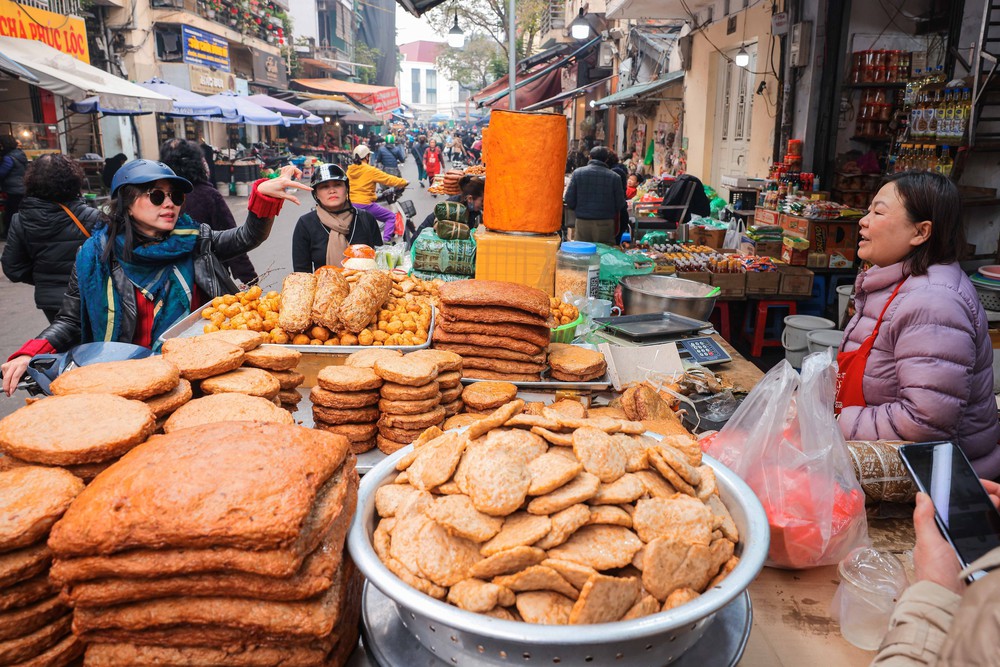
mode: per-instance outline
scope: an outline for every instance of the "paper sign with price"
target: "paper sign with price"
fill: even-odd
[[[0,0],[0,36],[5,36],[42,42],[83,62],[89,64],[89,50],[86,29],[83,19],[76,17],[71,17],[28,6],[22,6],[8,0]]]

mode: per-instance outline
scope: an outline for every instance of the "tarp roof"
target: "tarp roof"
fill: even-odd
[[[343,94],[360,103],[371,108],[376,115],[387,115],[400,106],[399,94],[396,87],[375,86],[336,79],[293,79],[292,86],[300,90],[322,93],[336,93]]]
[[[174,105],[170,98],[151,91],[85,63],[39,41],[0,36],[0,52],[28,71],[38,79],[38,86],[53,93],[78,102],[94,96],[102,108],[126,112],[170,112]]]
[[[397,4],[398,4],[414,16],[419,17],[424,13],[444,2],[446,0],[397,0]]]
[[[662,76],[650,82],[634,85],[621,90],[608,96],[595,101],[595,106],[614,106],[627,104],[634,101],[641,96],[653,93],[670,84],[682,80],[685,74],[685,71],[677,71]]]

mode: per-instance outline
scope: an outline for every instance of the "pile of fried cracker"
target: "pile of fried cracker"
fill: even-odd
[[[196,664],[269,665],[342,665],[356,646],[362,577],[344,553],[344,541],[356,505],[358,479],[347,439],[307,428],[275,424],[234,422],[205,425],[151,438],[109,468],[78,496],[52,531],[48,544],[55,556],[50,579],[62,588],[62,597],[73,606],[73,632],[87,644],[86,665]]]
[[[52,524],[64,513],[71,502],[84,489],[84,482],[67,471],[54,468],[27,466],[0,473],[0,664],[39,667],[61,667],[68,664],[82,653],[84,647],[71,632],[71,608],[58,596],[58,588],[49,582],[50,551],[46,544]]]
[[[415,449],[398,462],[399,475],[376,491],[376,509],[380,518],[373,539],[375,552],[394,574],[423,593],[465,609],[503,619],[548,624],[588,624],[633,619],[671,609],[692,600],[721,581],[739,562],[734,553],[740,540],[735,523],[720,498],[713,469],[702,463],[700,445],[689,435],[672,435],[660,441],[646,435],[643,423],[588,414],[581,404],[567,401],[526,414],[523,401],[515,400],[488,414],[454,419],[468,428],[443,432],[431,429],[414,442]]]
[[[483,280],[464,280],[442,284],[439,289],[439,315],[432,338],[434,348],[454,352],[462,356],[464,376],[482,379],[514,381],[539,381],[546,364],[546,356],[551,334],[549,329],[550,301],[547,294],[537,289],[513,283]]]

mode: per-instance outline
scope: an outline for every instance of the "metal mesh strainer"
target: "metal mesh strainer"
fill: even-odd
[[[717,587],[675,610],[630,621],[586,626],[546,626],[507,621],[465,611],[422,594],[397,578],[379,560],[372,546],[372,537],[376,524],[375,491],[395,475],[395,463],[410,449],[406,448],[389,457],[364,476],[359,492],[357,512],[348,537],[348,545],[352,558],[369,581],[398,605],[401,619],[417,640],[429,650],[451,664],[466,664],[468,658],[474,658],[477,664],[509,665],[513,662],[553,665],[644,667],[669,664],[694,645],[706,630],[717,612],[743,592],[762,568],[769,545],[769,528],[763,508],[750,488],[733,473],[706,455],[705,462],[715,470],[720,493],[742,536],[736,551],[741,561],[731,574]]]

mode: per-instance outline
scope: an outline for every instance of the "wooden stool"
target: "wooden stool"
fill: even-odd
[[[755,310],[753,306],[748,306],[743,329],[743,338],[751,343],[751,356],[760,357],[765,347],[782,347],[780,329],[769,337],[765,336],[768,313],[771,308],[786,308],[789,316],[797,314],[797,306],[795,301],[764,299],[759,299]],[[749,330],[753,323],[753,331]]]
[[[729,308],[729,302],[721,302],[717,301],[713,311],[709,319],[717,329],[722,337],[726,340],[731,343],[730,317]]]

